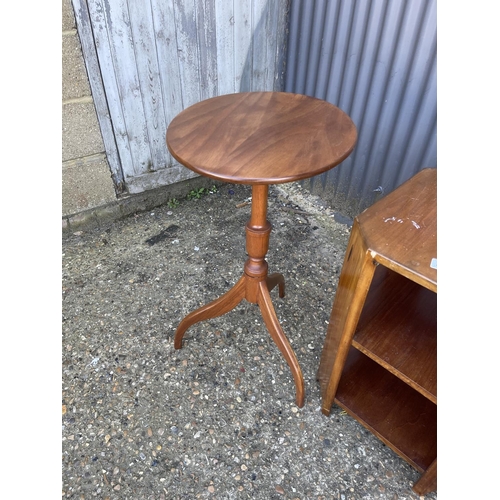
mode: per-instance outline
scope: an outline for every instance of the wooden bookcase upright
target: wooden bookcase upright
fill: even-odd
[[[420,495],[437,489],[437,266],[431,266],[432,259],[437,257],[436,189],[437,169],[424,169],[359,215],[354,222],[333,306],[318,373],[322,397],[322,412],[327,416],[335,402],[423,474],[412,489]]]

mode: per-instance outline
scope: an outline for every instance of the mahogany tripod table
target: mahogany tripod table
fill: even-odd
[[[269,333],[290,367],[296,387],[296,404],[301,408],[304,404],[304,382],[302,372],[295,354],[280,325],[269,292],[278,284],[279,296],[284,298],[284,276],[278,273],[268,274],[268,265],[265,259],[268,250],[271,225],[267,219],[267,201],[269,184],[292,182],[321,174],[342,162],[353,150],[357,136],[356,128],[350,118],[336,106],[319,99],[302,95],[282,92],[249,92],[224,95],[205,100],[187,108],[176,116],[169,125],[166,136],[167,146],[173,157],[186,167],[204,176],[226,182],[252,185],[252,202],[250,219],[246,226],[246,248],[248,256],[242,276],[230,290],[217,299],[188,314],[180,323],[175,334],[174,348],[182,348],[182,339],[186,330],[195,323],[220,316],[235,308],[243,299],[258,305]]]

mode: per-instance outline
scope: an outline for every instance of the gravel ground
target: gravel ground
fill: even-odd
[[[288,367],[266,330],[257,307],[244,302],[225,316],[194,325],[186,332],[183,349],[173,349],[173,337],[179,321],[189,312],[224,293],[240,277],[246,257],[244,228],[250,213],[251,187],[223,184],[216,192],[132,216],[104,227],[63,236],[62,499],[246,499],[419,499],[411,488],[421,475],[337,406],[328,418],[321,413],[319,387],[315,377],[351,224],[294,184],[270,188],[268,218],[273,225],[268,256],[269,272],[282,272],[286,281],[286,298],[278,299],[277,287],[272,294],[277,314],[302,366],[306,387],[306,405],[300,409],[295,406],[295,387]],[[438,498],[434,492],[425,499]]]

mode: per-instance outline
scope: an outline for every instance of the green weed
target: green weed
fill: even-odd
[[[173,198],[169,200],[168,199],[167,206],[172,209],[177,207],[178,205],[179,207],[179,201],[175,198]]]
[[[215,193],[219,190],[218,189],[215,185],[210,188],[204,188],[194,189],[189,192],[186,197],[188,201],[189,200],[195,199],[199,199],[204,195],[208,194]]]

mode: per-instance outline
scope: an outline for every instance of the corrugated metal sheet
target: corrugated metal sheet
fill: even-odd
[[[436,52],[437,38],[436,0],[292,0],[291,6],[285,90],[317,97],[333,103],[350,115],[358,129],[358,143],[353,153],[344,163],[326,173],[302,184],[345,214],[354,216],[423,168],[437,166],[436,122],[437,118],[436,89]]]
[[[258,90],[283,90],[288,0],[146,0],[141,2],[130,0],[72,0],[90,81],[106,149],[117,191],[139,192],[179,181],[196,175],[172,159],[165,145],[165,132],[172,118],[189,105],[213,96],[241,91]]]

